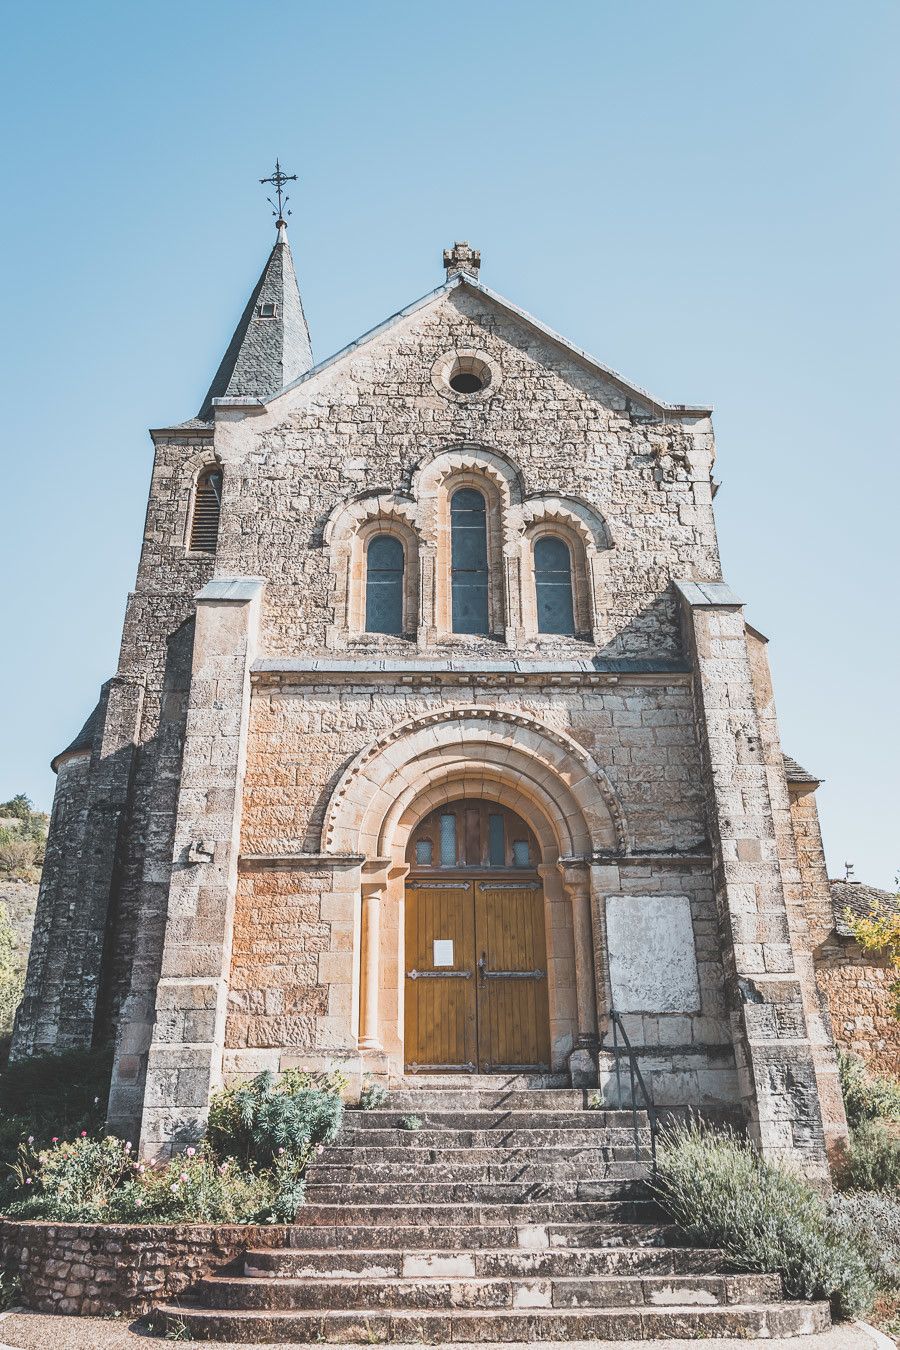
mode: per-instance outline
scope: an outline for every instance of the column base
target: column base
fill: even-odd
[[[598,1082],[597,1056],[595,1051],[585,1046],[577,1046],[568,1057],[568,1070],[572,1086],[576,1088],[585,1088],[596,1087]]]

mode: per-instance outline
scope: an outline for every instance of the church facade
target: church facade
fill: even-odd
[[[414,1083],[416,1073],[548,1075],[614,1096],[613,1011],[658,1106],[705,1108],[738,1117],[765,1151],[819,1176],[846,1134],[830,1028],[816,987],[811,942],[819,900],[796,812],[810,804],[780,746],[764,643],[722,577],[713,510],[714,439],[709,408],[660,403],[483,285],[478,252],[461,243],[444,253],[444,283],[330,359],[315,365],[283,220],[275,244],[197,418],[152,432],[155,454],[138,579],[127,607],[119,664],[82,731],[54,761],[58,779],[25,996],[16,1024],[13,1056],[109,1042],[116,1046],[108,1122],[152,1155],[183,1147],[202,1132],[210,1094],[224,1081],[297,1065]]]

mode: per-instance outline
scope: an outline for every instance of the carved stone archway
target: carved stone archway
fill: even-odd
[[[418,820],[444,802],[463,797],[477,797],[505,804],[529,822],[538,840],[549,915],[548,931],[554,931],[560,969],[569,961],[573,999],[568,1032],[564,996],[558,997],[556,1059],[568,1063],[574,1083],[593,1081],[598,1020],[590,863],[595,852],[627,850],[626,822],[608,780],[588,752],[565,733],[520,713],[476,705],[445,709],[403,723],[368,746],[350,763],[333,791],[321,832],[323,854],[361,855],[360,1007],[359,1042],[362,1053],[388,1059],[391,1070],[402,1064],[402,923],[406,841]],[[559,923],[549,909],[566,904],[566,924]],[[568,977],[559,976],[560,991]]]

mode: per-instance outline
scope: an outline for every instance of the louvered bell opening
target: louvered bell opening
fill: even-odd
[[[222,471],[213,471],[204,474],[199,478],[196,487],[190,537],[190,551],[215,553],[218,533],[221,503]]]

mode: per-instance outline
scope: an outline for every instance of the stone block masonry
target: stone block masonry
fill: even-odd
[[[24,1305],[37,1311],[82,1316],[108,1316],[115,1313],[135,1317],[149,1312],[158,1300],[175,1301],[201,1278],[237,1259],[248,1247],[275,1248],[287,1243],[289,1230],[279,1225],[112,1225],[0,1220],[0,1263],[5,1274],[18,1283]]]
[[[210,1093],[222,1084],[222,1056],[235,893],[250,694],[250,669],[254,656],[263,582],[244,578],[239,581],[212,581],[198,596],[191,689],[175,839],[175,857],[152,1043],[149,1056],[141,1138],[144,1149],[162,1154],[199,1136],[205,1122]]]
[[[696,715],[703,758],[715,881],[740,1090],[753,1136],[767,1155],[800,1161],[810,1175],[826,1180],[823,1119],[801,975],[797,970],[764,746],[741,605],[726,586],[680,585],[687,638],[694,658]]]
[[[295,363],[288,387],[250,389],[261,351],[270,375],[306,334],[283,227],[259,285],[275,315],[248,304],[202,416],[153,433],[155,452],[139,575],[126,612],[119,666],[87,735],[62,756],[27,992],[13,1053],[114,1039],[116,1052],[108,1122],[152,1154],[178,1149],[202,1131],[210,1092],[225,1080],[294,1064],[390,1078],[404,1073],[405,851],[418,823],[443,804],[468,798],[497,803],[528,826],[539,850],[531,873],[544,898],[551,1067],[588,1086],[608,1069],[608,1010],[638,973],[606,902],[640,907],[648,924],[678,924],[679,989],[649,979],[622,1016],[661,1102],[744,1108],[764,1150],[824,1173],[823,1139],[842,1135],[827,1020],[819,1014],[809,952],[812,909],[820,902],[780,761],[774,713],[736,605],[723,597],[712,503],[714,444],[708,409],[661,404],[480,285],[477,249],[452,252],[448,283],[319,368]],[[485,632],[454,632],[452,499],[460,487],[479,492],[485,508]],[[400,542],[399,633],[367,632],[368,544],[381,533]],[[565,544],[570,565],[572,632],[544,632],[535,558],[545,535]],[[215,548],[192,549],[191,519],[198,476],[214,468],[222,483]]]

